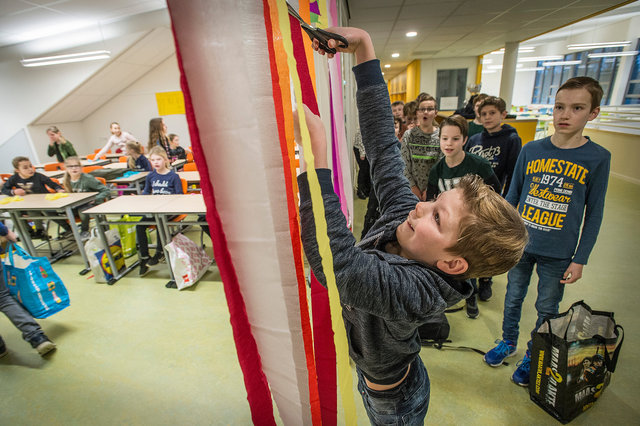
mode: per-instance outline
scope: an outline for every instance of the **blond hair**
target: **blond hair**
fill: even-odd
[[[494,276],[506,272],[518,263],[523,253],[528,240],[528,234],[524,224],[516,209],[490,187],[478,176],[469,174],[463,177],[457,185],[462,191],[463,200],[467,214],[461,218],[458,239],[455,245],[450,247],[447,251],[466,260],[469,266],[461,278],[470,278]]]
[[[166,151],[165,150],[165,149],[160,146],[154,146],[156,147],[152,147],[148,154],[149,158],[154,155],[161,156],[165,161],[165,167],[169,169],[171,168],[171,164]]]
[[[142,155],[143,146],[138,142],[136,141],[127,141],[125,145],[126,149],[133,151],[139,155]],[[127,164],[129,169],[135,169],[135,162],[136,160],[132,157],[134,156],[128,156]]]
[[[63,180],[63,187],[67,193],[72,193],[73,189],[71,183],[71,179],[68,170],[65,170],[65,172]],[[69,168],[67,167],[72,163],[76,163],[80,165],[82,165],[81,160],[76,156],[70,156],[72,157],[67,157],[64,162],[65,168]]]

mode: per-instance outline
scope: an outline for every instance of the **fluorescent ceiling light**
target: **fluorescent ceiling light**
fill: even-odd
[[[521,53],[531,53],[535,51],[535,47],[531,46],[523,46],[518,48],[518,52]],[[505,49],[501,47],[501,49],[494,51],[490,52],[490,54],[504,54]]]
[[[391,57],[392,56],[394,58],[396,58],[400,56],[400,54],[398,53],[392,53]]]
[[[503,69],[503,65],[489,65],[485,68],[492,70],[499,70]],[[524,66],[521,64],[516,64],[516,68],[521,68]]]
[[[490,74],[498,72],[495,70],[489,70],[483,69],[482,72],[482,74]]]
[[[384,66],[385,68],[389,68],[392,66],[389,64],[385,64]]]
[[[564,61],[548,62],[544,62],[542,65],[546,67],[555,66],[574,65],[578,65],[582,63],[582,61],[578,60],[575,60],[571,61]]]
[[[600,58],[613,57],[630,56],[634,56],[638,54],[640,52],[636,51],[623,51],[621,52],[612,52],[598,53],[594,53],[588,54],[588,58]]]
[[[568,50],[576,50],[594,48],[618,47],[622,47],[630,45],[632,41],[619,41],[617,42],[605,42],[591,43],[575,44],[567,45]]]
[[[415,37],[417,36],[417,32],[413,31],[406,33],[406,37]]]
[[[529,57],[518,58],[517,62],[529,62],[548,61],[559,60],[563,59],[563,56],[557,55],[556,56],[552,55],[550,56]]]
[[[102,59],[106,59],[110,57],[110,51],[102,50],[94,51],[79,53],[53,56],[28,59],[24,59],[20,61],[23,66],[28,67],[32,67],[52,65],[59,64],[77,62],[88,61]]]
[[[545,69],[544,67],[531,67],[529,68],[522,68],[516,69],[516,72],[520,72],[535,71],[541,71]]]

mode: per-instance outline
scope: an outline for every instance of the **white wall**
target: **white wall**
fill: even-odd
[[[435,96],[436,92],[437,74],[438,70],[458,69],[467,68],[467,85],[475,83],[477,57],[461,57],[459,58],[449,58],[427,59],[421,59],[420,92],[425,92]],[[468,92],[464,94],[465,98],[469,96]]]
[[[83,131],[86,136],[87,152],[91,152],[105,145],[110,135],[109,124],[113,121],[118,122],[123,130],[127,131],[135,136],[139,142],[146,146],[149,133],[149,120],[155,117],[159,117],[155,94],[161,92],[180,91],[180,76],[176,56],[175,54],[127,88],[89,116],[83,122]],[[185,114],[163,116],[169,133],[174,133],[180,136],[181,146],[186,147],[190,146],[190,139]]]
[[[83,62],[43,67],[25,68],[19,62],[19,58],[7,56],[1,56],[0,63],[0,92],[4,101],[0,104],[1,124],[0,129],[0,145],[4,144],[11,137],[28,125],[104,65],[104,61]],[[114,57],[139,37],[139,33],[126,36],[110,40],[103,43],[85,46],[87,50],[109,49]],[[47,161],[46,151],[48,140],[44,131],[39,135],[35,133],[30,133],[41,161]],[[63,129],[63,134],[71,140],[84,140],[84,134],[82,129],[74,128]]]
[[[109,124],[114,121],[120,123],[122,129],[132,134],[146,147],[148,140],[149,128],[148,124],[150,119],[159,116],[155,94],[161,92],[180,91],[179,69],[177,64],[176,55],[172,56],[117,95],[104,105],[81,121],[59,123],[55,123],[66,138],[71,141],[79,155],[86,155],[105,145],[110,135]],[[180,136],[181,146],[186,147],[190,146],[190,139],[185,114],[163,116],[169,133],[175,133]],[[45,133],[48,125],[28,126],[29,133],[40,156],[40,162],[56,161],[46,155],[49,138]]]

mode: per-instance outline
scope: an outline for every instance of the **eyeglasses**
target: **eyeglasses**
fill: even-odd
[[[436,110],[434,107],[429,107],[425,108],[420,108],[417,110],[423,113],[428,112],[432,112]]]

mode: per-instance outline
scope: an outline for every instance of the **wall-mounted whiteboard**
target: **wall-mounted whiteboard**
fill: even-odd
[[[30,140],[25,129],[23,128],[8,139],[0,146],[0,173],[11,173],[15,172],[11,163],[12,159],[18,156],[25,156],[29,158],[34,165],[39,161],[34,151]]]

